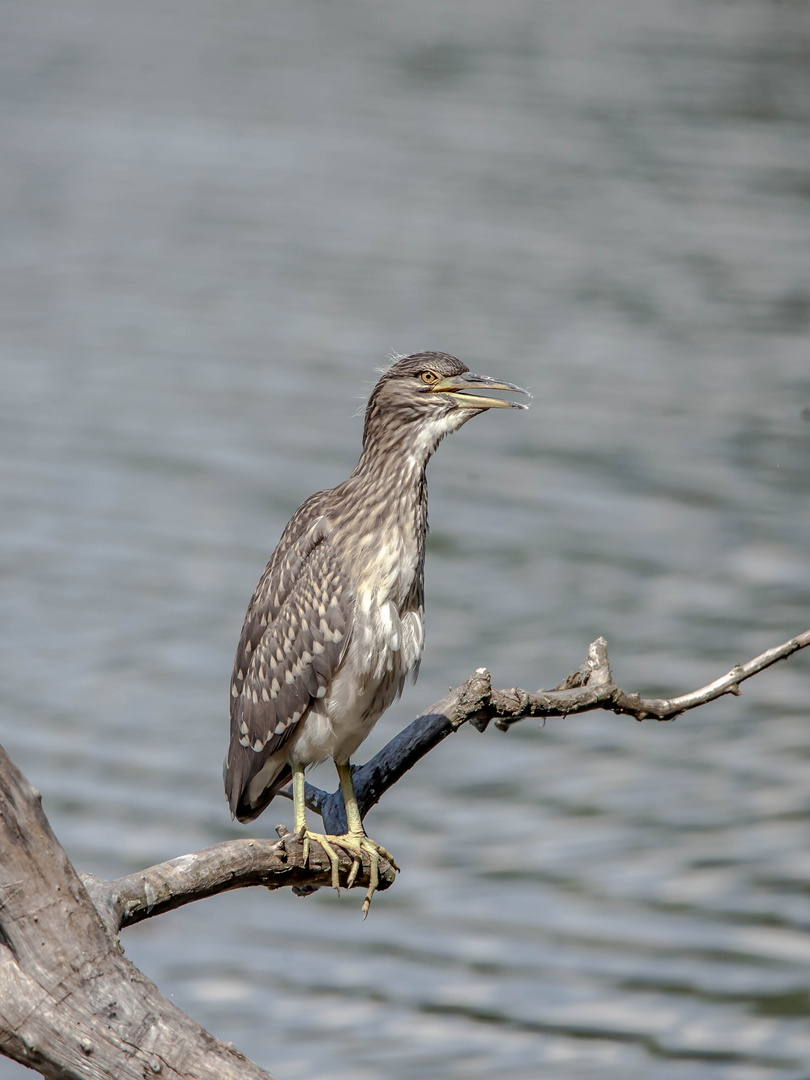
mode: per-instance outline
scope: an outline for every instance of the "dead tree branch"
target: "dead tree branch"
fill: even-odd
[[[280,827],[280,840],[235,839],[110,882],[76,873],[51,830],[35,791],[0,747],[0,1052],[55,1080],[139,1080],[155,1074],[175,1080],[270,1080],[271,1076],[210,1035],[179,1010],[121,954],[116,935],[124,927],[198,899],[232,889],[256,885],[307,891],[330,884],[330,863],[319,845],[312,843],[309,864],[304,867],[301,841]],[[593,643],[582,666],[554,690],[530,693],[521,689],[495,690],[485,667],[416,719],[367,764],[354,770],[358,800],[364,815],[423,756],[468,721],[482,733],[492,721],[500,731],[527,717],[553,717],[600,709],[636,717],[666,720],[727,694],[739,694],[740,683],[810,644],[810,629],[693,692],[666,699],[650,699],[621,690],[613,680],[603,637]],[[322,816],[327,833],[346,830],[341,796],[307,785],[308,804]],[[395,871],[383,864],[379,889],[390,887]],[[367,888],[369,868],[366,860],[354,887]],[[341,855],[341,873],[346,880],[352,859]]]
[[[728,694],[739,695],[741,683],[810,644],[810,629],[744,663],[735,665],[726,675],[695,691],[671,698],[645,698],[636,693],[627,693],[615,684],[609,662],[606,641],[602,636],[589,646],[588,653],[578,671],[572,673],[554,690],[540,690],[533,693],[517,688],[506,690],[492,689],[489,670],[481,667],[460,687],[450,692],[396,736],[366,765],[353,767],[355,789],[363,816],[379,801],[383,794],[432,749],[467,722],[483,732],[491,721],[502,732],[523,719],[561,717],[599,709],[643,719],[672,720],[685,712]],[[345,814],[339,790],[329,794],[307,783],[307,805],[322,816],[327,832],[345,832]]]
[[[307,866],[303,861],[303,844],[296,836],[280,827],[281,839],[239,839],[226,841],[109,882],[87,874],[81,875],[86,890],[110,933],[116,934],[123,928],[197,900],[235,889],[260,885],[272,890],[291,886],[303,894],[331,884],[331,865],[320,844],[312,843]],[[389,888],[395,879],[395,871],[385,862],[381,860],[378,892]],[[367,856],[352,888],[368,888],[370,867]],[[341,881],[346,881],[354,861],[346,852],[339,849]]]
[[[0,1052],[54,1080],[84,1079],[139,1080],[155,1075],[176,1080],[273,1080],[270,1074],[258,1068],[231,1047],[221,1043],[172,1004],[137,968],[124,958],[115,938],[108,932],[41,810],[40,796],[0,748]]]

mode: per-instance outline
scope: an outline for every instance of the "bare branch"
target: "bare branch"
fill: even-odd
[[[158,1074],[166,1080],[274,1080],[269,1074],[208,1033],[159,993],[158,989],[122,955],[115,938],[108,933],[42,812],[39,796],[0,747],[0,1047],[0,1052],[54,1080],[70,1080],[91,1076],[97,1080],[138,1080]]]
[[[365,765],[352,767],[358,801],[363,816],[424,756],[468,721],[481,732],[492,722],[503,732],[522,719],[561,716],[600,709],[633,716],[640,721],[650,716],[665,721],[726,694],[739,694],[739,683],[810,644],[810,630],[740,666],[701,689],[669,699],[650,699],[623,691],[614,683],[604,637],[590,644],[586,661],[556,689],[531,693],[519,688],[493,690],[488,669],[480,667],[461,687],[451,691],[398,734]],[[286,831],[280,840],[256,839],[232,840],[167,862],[109,883],[83,874],[83,881],[105,923],[113,933],[143,919],[223,891],[259,884],[272,889],[291,886],[302,894],[330,884],[329,862],[319,845],[313,843],[309,866],[303,866],[302,844]],[[346,831],[345,811],[340,790],[329,793],[307,783],[307,805],[321,815],[327,833],[338,835]],[[394,872],[386,863],[382,868],[381,891],[393,884]],[[366,860],[354,886],[367,888],[370,867]],[[351,867],[351,859],[341,852],[342,881]]]
[[[690,709],[700,706],[727,694],[740,695],[739,684],[800,650],[810,645],[810,629],[780,645],[766,651],[743,665],[735,665],[726,675],[695,691],[670,699],[638,699],[638,708],[631,700],[631,696],[625,695],[627,702],[617,700],[617,704],[629,707],[615,708],[617,712],[626,712],[640,720],[644,719],[646,714],[660,720],[672,719]]]
[[[320,845],[312,843],[308,866],[304,866],[301,840],[279,827],[280,840],[243,839],[225,842],[111,882],[76,875],[42,812],[39,797],[0,747],[0,995],[0,1052],[58,1080],[84,1075],[129,1080],[156,1073],[179,1080],[272,1080],[270,1076],[204,1031],[159,994],[158,990],[119,953],[116,935],[121,928],[192,901],[235,888],[260,885],[273,889],[289,885],[302,894],[330,884],[331,867]],[[604,638],[594,641],[582,666],[553,691],[494,690],[485,667],[415,720],[364,766],[353,769],[358,801],[364,815],[417,761],[467,721],[483,732],[492,721],[500,731],[527,717],[550,717],[601,709],[636,717],[666,720],[727,694],[739,694],[740,683],[810,644],[810,630],[743,664],[698,690],[675,697],[650,699],[621,690],[613,680]],[[308,804],[320,814],[329,833],[345,832],[345,818],[341,796],[307,785]],[[381,863],[381,891],[395,879],[392,867]],[[370,867],[366,860],[354,886],[366,889]],[[342,880],[351,870],[352,859],[340,850]]]
[[[353,769],[357,798],[363,815],[380,800],[383,794],[427,753],[467,721],[483,732],[492,720],[496,728],[505,731],[513,724],[527,718],[558,717],[599,709],[632,716],[640,721],[649,717],[670,721],[688,710],[705,704],[727,694],[739,695],[741,682],[810,645],[809,630],[741,665],[735,665],[726,675],[695,691],[671,698],[645,698],[636,693],[627,693],[615,684],[609,663],[606,640],[601,636],[589,646],[587,657],[578,671],[571,673],[557,689],[531,693],[521,689],[497,690],[491,688],[489,671],[482,667],[462,686],[448,694],[396,736],[367,764]],[[307,783],[307,804],[322,816],[327,831],[345,831],[345,815],[339,790],[329,794]]]
[[[236,839],[176,858],[110,882],[86,874],[81,876],[89,895],[111,933],[117,934],[120,929],[194,901],[238,888],[260,885],[272,890],[290,886],[303,894],[331,884],[331,865],[321,845],[312,842],[307,866],[303,861],[303,845],[300,839],[279,826],[283,834],[279,840],[261,839]],[[396,872],[382,859],[378,891],[384,891],[394,882]],[[346,881],[353,864],[352,858],[340,848],[337,853],[340,858],[341,881]],[[352,888],[367,889],[370,864],[367,856]]]

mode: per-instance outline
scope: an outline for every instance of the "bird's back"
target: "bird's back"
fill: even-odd
[[[242,821],[257,816],[289,778],[289,757],[308,764],[331,757],[345,761],[357,749],[381,715],[400,693],[408,675],[416,676],[423,643],[423,570],[427,488],[423,488],[404,522],[396,512],[397,501],[387,501],[394,514],[381,512],[375,485],[370,492],[363,489],[362,477],[353,476],[337,488],[312,495],[292,516],[249,602],[235,658],[231,682],[231,739],[224,769],[226,789],[232,812]]]
[[[334,489],[313,495],[292,517],[254,593],[243,626],[231,683],[231,737],[224,777],[232,812],[243,821],[258,815],[290,774],[290,764],[303,765],[331,756],[341,765],[356,750],[378,718],[401,690],[406,676],[417,672],[423,641],[423,572],[427,509],[426,464],[443,437],[490,408],[522,407],[474,392],[520,388],[472,373],[456,356],[428,351],[399,359],[377,381],[366,408],[361,459],[349,479]]]

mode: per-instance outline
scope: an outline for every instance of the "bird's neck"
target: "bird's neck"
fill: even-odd
[[[404,427],[396,431],[384,430],[379,434],[367,434],[364,442],[362,455],[353,475],[365,486],[374,489],[380,488],[379,501],[393,505],[397,496],[406,501],[425,486],[425,471],[429,460],[447,430],[446,422],[442,419],[410,428]]]
[[[439,417],[428,422],[416,425],[398,425],[394,428],[381,426],[379,431],[370,431],[367,425],[361,458],[354,473],[368,480],[378,476],[385,476],[388,483],[407,490],[423,482],[427,463],[443,437],[457,425],[449,425],[446,417]]]
[[[394,530],[411,537],[421,559],[427,527],[427,494],[426,467],[432,453],[441,438],[441,433],[423,438],[409,438],[396,442],[390,438],[381,443],[373,439],[366,440],[361,458],[352,475],[351,481],[359,495],[358,503],[371,531],[381,534]]]

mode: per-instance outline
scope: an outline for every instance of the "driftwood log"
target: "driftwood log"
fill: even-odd
[[[330,864],[321,848],[313,842],[308,865],[304,866],[301,840],[284,830],[277,841],[250,839],[231,840],[110,882],[75,872],[41,809],[40,796],[0,747],[0,1051],[46,1077],[64,1080],[142,1080],[156,1077],[189,1080],[272,1080],[271,1075],[243,1057],[235,1048],[216,1039],[178,1009],[123,955],[117,940],[120,930],[141,920],[226,890],[255,885],[275,889],[290,886],[303,894],[330,883]],[[600,709],[637,718],[666,720],[727,694],[740,694],[740,683],[810,644],[810,629],[696,691],[668,699],[649,699],[625,692],[614,684],[603,637],[593,643],[583,664],[554,690],[530,693],[520,689],[495,690],[484,667],[415,720],[364,766],[354,768],[356,791],[363,816],[424,755],[467,722],[483,732],[491,722],[500,731],[527,717],[556,717]],[[307,804],[322,817],[327,833],[345,832],[345,813],[339,792],[329,793],[307,784]],[[380,891],[390,887],[396,874],[386,863],[381,866]],[[353,887],[367,889],[369,866],[366,860]],[[341,881],[346,881],[353,860],[341,855]]]

